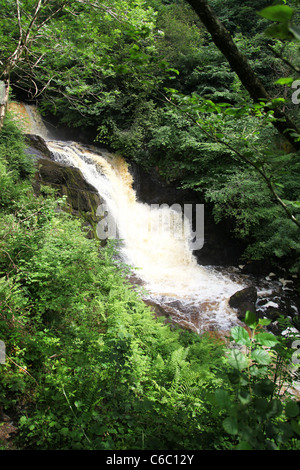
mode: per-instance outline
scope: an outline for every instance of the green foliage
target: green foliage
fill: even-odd
[[[45,87],[40,104],[45,113],[53,113],[59,122],[74,127],[93,127],[98,122],[104,123],[116,120],[118,124],[129,114],[136,97],[148,89],[155,78],[151,78],[153,67],[149,62],[155,59],[154,27],[155,12],[143,2],[122,1],[113,3],[109,8],[100,2],[97,8],[86,5],[73,3],[76,14],[66,10],[63,16],[56,17],[47,28],[48,43],[46,48],[44,41],[35,45],[36,53],[42,53],[43,57],[36,72],[36,84],[41,89]],[[28,89],[28,82],[23,83],[21,78],[20,85]],[[35,93],[30,88],[27,93]],[[147,80],[143,77],[147,72]]]
[[[233,347],[228,351],[227,360],[232,369],[229,375],[230,389],[219,388],[215,393],[214,400],[224,412],[223,426],[226,432],[236,439],[236,449],[243,450],[263,450],[286,449],[286,445],[297,445],[300,433],[300,409],[294,397],[285,392],[285,398],[282,394],[282,389],[286,388],[293,383],[293,373],[291,361],[291,353],[287,346],[291,338],[276,337],[263,329],[269,322],[265,319],[257,319],[251,312],[247,312],[245,322],[249,330],[241,326],[234,327],[231,331],[231,339],[234,343]]]
[[[252,37],[258,32],[262,31],[266,25],[266,21],[258,17],[257,11],[271,4],[269,0],[246,0],[241,3],[237,0],[212,0],[211,4],[215,11],[217,12],[218,16],[224,25],[233,35],[240,32],[245,36]]]
[[[291,221],[287,219],[282,209],[275,205],[271,195],[268,189],[261,179],[253,172],[247,172],[240,171],[227,176],[226,181],[220,186],[214,183],[206,193],[207,198],[214,203],[214,214],[217,221],[222,220],[225,216],[230,220],[234,221],[234,230],[239,238],[247,239],[249,242],[244,254],[244,259],[249,259],[256,260],[269,258],[278,259],[295,254],[294,267],[297,271],[298,262],[296,257],[299,252],[299,240],[298,229]],[[291,196],[294,188],[297,192],[298,178],[294,179],[296,173],[294,172],[289,175],[294,182],[294,186],[289,189]],[[286,181],[285,192],[288,188],[287,179]],[[285,176],[288,176],[288,171]]]
[[[224,345],[214,342],[210,337],[170,328],[152,314],[125,280],[126,266],[118,265],[115,246],[99,247],[98,242],[85,238],[79,221],[56,209],[65,203],[45,190],[39,198],[33,194],[30,182],[34,167],[24,152],[23,138],[9,118],[0,136],[0,337],[6,343],[7,359],[0,367],[1,411],[12,414],[18,425],[16,444],[20,449],[126,449],[209,450],[239,448],[294,448],[299,434],[299,409],[292,399],[284,400],[280,393],[281,383],[289,383],[288,371],[292,353],[287,343],[259,329],[264,324],[248,315],[245,321],[253,334],[238,326],[232,330],[232,339],[236,344],[224,361]],[[292,108],[282,94],[269,102],[250,103],[242,87],[193,14],[183,2],[112,1],[109,9],[100,1],[94,10],[89,2],[68,1],[68,8],[53,16],[30,43],[11,74],[14,91],[21,89],[31,98],[39,97],[41,110],[55,116],[57,123],[96,131],[98,140],[150,169],[156,166],[165,179],[179,186],[199,191],[205,200],[213,204],[216,221],[227,218],[232,222],[232,232],[248,242],[245,259],[296,257],[300,254],[298,229],[286,216],[267,183],[271,181],[276,194],[299,218],[299,156],[288,151],[272,131],[273,110],[276,106]],[[291,72],[266,50],[267,39],[260,34],[270,18],[256,15],[256,10],[269,5],[262,2],[215,1],[210,2],[218,11],[258,74],[277,91],[291,83]],[[14,1],[2,2],[1,38],[4,59],[9,59],[19,41],[19,30]],[[30,24],[35,1],[22,2],[21,22],[24,32]],[[49,17],[60,2],[45,2],[40,19]],[[291,43],[287,49],[292,59],[298,53]],[[281,48],[278,41],[271,44],[277,53]],[[288,75],[289,81],[273,82]],[[278,23],[286,25],[288,17]]]
[[[221,361],[223,346],[203,337],[176,329],[172,330],[154,315],[125,280],[127,269],[116,260],[116,248],[109,244],[100,250],[99,243],[84,236],[80,222],[56,208],[65,202],[50,195],[36,197],[28,185],[26,194],[22,193],[14,203],[14,211],[1,210],[0,217],[0,336],[6,347],[6,361],[0,368],[1,411],[13,416],[18,429],[15,445],[21,449],[61,450],[66,449],[212,449],[219,444],[218,432],[219,418],[208,419],[212,410],[205,396],[222,382]],[[16,187],[23,183],[20,176],[10,183]],[[17,132],[15,138],[21,138]]]
[[[274,22],[274,23],[265,30],[265,34],[270,37],[280,39],[295,39],[300,40],[300,27],[291,23],[294,11],[292,8],[287,5],[272,5],[274,6],[269,6],[260,11],[259,15],[265,18]]]
[[[1,134],[0,151],[0,206],[2,210],[8,211],[12,209],[15,203],[21,196],[25,194],[28,189],[28,179],[33,173],[33,164],[28,159],[24,153],[24,145],[20,130],[19,132],[13,123],[9,118]],[[17,180],[19,184],[16,185]]]

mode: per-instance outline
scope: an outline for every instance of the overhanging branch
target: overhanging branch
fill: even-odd
[[[252,69],[247,59],[239,50],[228,31],[221,22],[212,8],[206,0],[186,0],[188,4],[192,7],[208,31],[211,35],[213,41],[217,47],[225,57],[239,78],[253,100],[257,102],[263,99],[271,102],[271,98],[263,85]],[[274,111],[274,119],[273,124],[279,133],[285,137],[296,150],[300,150],[300,142],[296,142],[292,134],[295,133],[300,133],[297,127],[284,112],[277,108]]]

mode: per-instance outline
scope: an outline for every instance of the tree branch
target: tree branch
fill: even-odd
[[[300,68],[291,63],[288,59],[284,58],[282,54],[280,54],[273,48],[268,44],[267,43],[267,47],[272,53],[289,67],[295,71],[296,73],[300,73]]]
[[[273,195],[277,202],[284,210],[290,220],[300,229],[300,222],[293,214],[288,207],[280,197],[277,193],[272,182],[272,177],[269,177],[261,166],[258,165],[246,156],[232,146],[228,143],[220,139],[216,136],[212,134],[202,127],[197,119],[194,118],[189,112],[181,110],[179,106],[177,105],[165,95],[163,95],[166,101],[188,117],[206,136],[218,143],[224,146],[233,153],[243,162],[255,169],[265,181],[269,189]]]
[[[256,103],[264,99],[270,102],[271,98],[260,80],[255,74],[246,57],[240,52],[228,31],[221,22],[210,5],[208,4],[207,0],[185,0],[194,10],[210,34],[215,44],[225,57],[234,71],[238,76],[251,97]],[[293,136],[293,132],[299,133],[297,126],[291,121],[287,115],[277,108],[273,112],[275,119],[273,124],[279,133],[285,137],[296,150],[300,150],[300,142],[295,142]]]

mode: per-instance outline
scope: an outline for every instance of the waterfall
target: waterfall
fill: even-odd
[[[8,106],[8,110],[12,112],[19,124],[24,133],[39,135],[40,136],[47,140],[51,138],[51,134],[45,125],[40,115],[35,106],[21,103],[14,102],[10,102]]]
[[[147,204],[137,201],[135,192],[132,186],[133,180],[127,165],[124,159],[101,150],[75,142],[47,141],[47,145],[56,161],[78,168],[89,183],[94,186],[100,195],[110,216],[109,220],[118,237],[122,242],[119,249],[123,261],[137,269],[136,275],[142,280],[144,287],[148,292],[145,298],[160,306],[178,322],[199,332],[205,329],[216,328],[227,329],[237,322],[235,313],[228,306],[227,301],[231,295],[245,286],[219,273],[212,268],[200,266],[190,250],[188,237],[192,235],[189,230],[184,230],[180,233],[181,216],[167,206],[154,208]],[[173,222],[173,230],[170,229],[169,221]],[[186,222],[183,227],[187,228]]]
[[[124,159],[96,147],[83,145],[77,142],[52,140],[33,107],[26,106],[22,110],[30,124],[27,132],[39,134],[45,139],[55,161],[78,168],[87,182],[94,186],[105,203],[105,210],[101,214],[109,213],[110,229],[116,229],[117,236],[120,241],[120,255],[125,263],[133,267],[135,274],[146,291],[143,295],[144,300],[150,305],[158,306],[177,323],[199,333],[206,330],[227,330],[239,322],[235,312],[227,305],[231,295],[245,287],[243,278],[233,278],[223,274],[212,267],[199,265],[196,260],[189,246],[190,231],[186,222],[182,223],[182,215],[167,206],[154,208],[137,200],[133,185],[133,178]],[[101,233],[103,220],[100,219],[98,228]],[[170,220],[173,229],[170,229]]]

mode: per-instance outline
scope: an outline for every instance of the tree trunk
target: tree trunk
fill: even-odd
[[[253,100],[258,103],[261,99],[270,100],[271,98],[263,85],[252,69],[246,57],[241,53],[232,39],[231,35],[221,22],[210,5],[208,4],[207,0],[186,0],[194,10],[208,31],[211,35],[214,42],[217,47],[227,59],[230,65],[237,75]],[[277,120],[273,122],[274,127],[285,137],[296,150],[300,150],[300,142],[295,142],[291,132],[300,133],[296,126],[280,109],[274,109],[274,116]]]
[[[5,82],[4,81],[0,81],[0,133],[3,126],[4,121],[8,102],[9,94],[9,81]]]

